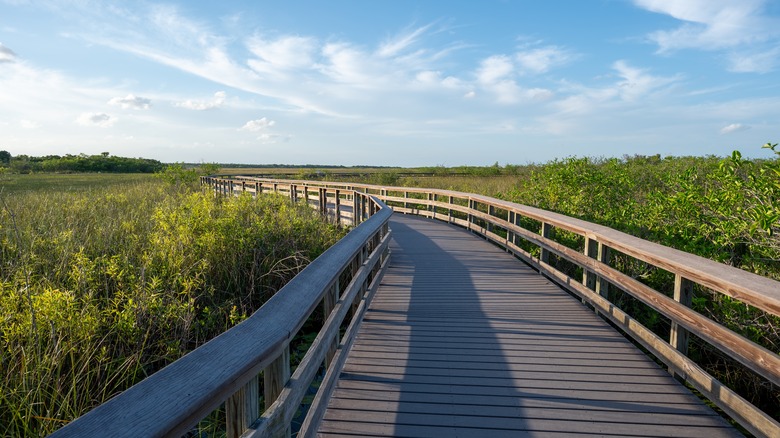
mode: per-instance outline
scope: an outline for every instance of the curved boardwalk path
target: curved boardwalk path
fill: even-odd
[[[423,436],[452,437],[475,436],[634,436],[717,437],[737,434],[722,419],[595,314],[551,282],[500,249],[459,228],[430,220],[397,214],[390,220],[394,235],[391,264],[361,326],[320,427],[320,436]]]

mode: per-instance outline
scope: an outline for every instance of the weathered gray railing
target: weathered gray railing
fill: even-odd
[[[711,290],[734,298],[776,316],[780,314],[780,282],[756,275],[700,257],[643,240],[609,228],[539,209],[474,194],[442,190],[340,183],[236,177],[231,179],[212,179],[207,183],[224,192],[241,191],[275,191],[296,198],[303,194],[308,199],[334,198],[333,203],[340,202],[345,193],[362,193],[374,195],[398,212],[426,216],[465,227],[502,246],[575,294],[666,364],[672,372],[694,387],[754,435],[773,437],[780,436],[780,426],[778,422],[724,385],[687,357],[689,333],[695,335],[758,374],[776,389],[780,386],[780,355],[758,345],[691,309],[693,285],[698,284]],[[672,325],[669,339],[662,339],[607,299],[607,290],[609,285],[633,296],[669,319]],[[610,251],[616,251],[675,275],[675,288],[667,294],[654,290],[610,265]],[[566,230],[584,238],[583,251],[573,250],[550,237],[554,229]],[[583,268],[582,278],[573,278],[550,264],[551,255]],[[539,229],[528,229],[528,223],[535,223]],[[529,243],[538,249],[532,252],[526,247]]]
[[[349,348],[359,321],[387,265],[390,232],[387,224],[392,211],[374,196],[342,189],[331,193],[336,197],[331,201],[326,190],[319,190],[313,199],[305,189],[303,193],[309,203],[341,220],[347,217],[358,226],[310,264],[249,318],[136,385],[57,431],[54,436],[81,437],[128,437],[181,436],[189,432],[197,423],[224,403],[226,411],[228,437],[289,435],[290,424],[321,365],[326,364],[326,374],[301,430],[302,436],[313,434],[311,426],[316,424],[323,411],[322,402],[327,400],[344,358],[342,351]],[[320,305],[324,310],[324,324],[294,373],[290,374],[290,343],[306,321]],[[225,180],[206,178],[201,181],[223,194],[232,194],[237,186],[233,183],[227,188]],[[263,372],[265,409],[259,409],[259,374]],[[341,198],[349,198],[353,208],[341,210]],[[341,337],[340,328],[345,321],[351,321],[347,331]],[[297,192],[287,189],[295,201]],[[251,191],[244,182],[242,190]]]

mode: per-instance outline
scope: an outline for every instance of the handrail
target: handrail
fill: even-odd
[[[691,309],[693,285],[697,284],[734,298],[776,316],[780,316],[780,282],[629,235],[607,227],[535,208],[476,194],[445,190],[314,181],[286,180],[246,177],[234,177],[227,179],[214,179],[209,182],[230,191],[249,186],[258,191],[271,190],[295,197],[299,187],[315,190],[334,192],[371,193],[398,212],[425,216],[462,226],[505,248],[583,300],[666,364],[673,373],[690,384],[756,436],[780,436],[780,424],[720,382],[687,357],[689,333],[694,334],[757,373],[773,385],[780,386],[780,355],[760,346]],[[610,249],[672,273],[676,277],[673,298],[651,288],[610,266]],[[671,320],[672,324],[670,339],[663,339],[635,320],[607,299],[607,288],[610,284],[638,299]],[[576,251],[549,238],[554,227],[583,236],[585,242],[583,252]],[[583,268],[583,279],[574,279],[550,264],[551,254]],[[522,218],[540,222],[540,230],[530,230],[521,226]],[[533,255],[519,245],[521,239],[539,248],[539,255]]]
[[[328,376],[338,372],[334,367],[339,350],[352,341],[340,338],[339,327],[352,316],[353,326],[387,266],[390,231],[387,224],[392,212],[381,200],[364,193],[336,189],[331,200],[327,191],[321,191],[313,204],[324,213],[334,210],[337,221],[349,217],[356,227],[311,263],[247,319],[115,397],[55,432],[53,436],[69,437],[96,436],[180,436],[188,432],[201,420],[224,403],[227,413],[227,434],[233,438],[258,429],[275,435],[289,430],[291,420],[322,363],[328,364]],[[290,376],[289,343],[321,303],[324,310],[325,323],[294,374]],[[234,184],[226,191],[224,183],[210,177],[200,181],[221,194],[234,194]],[[258,375],[263,372],[266,408],[262,416],[259,408]],[[341,196],[350,198],[353,204],[350,212],[340,210]],[[292,199],[297,199],[297,190],[292,188]],[[350,281],[346,285],[339,283],[344,277]],[[313,200],[306,191],[306,203]]]

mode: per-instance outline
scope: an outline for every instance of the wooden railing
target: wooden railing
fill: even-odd
[[[307,187],[297,188],[288,184],[285,188],[294,201],[301,195],[312,206],[342,222],[348,221],[356,225],[347,235],[310,264],[249,318],[100,406],[55,432],[54,436],[77,437],[127,437],[181,436],[191,431],[199,421],[224,404],[227,418],[227,437],[290,435],[291,422],[323,363],[327,371],[300,430],[300,436],[312,436],[328,398],[360,320],[387,265],[390,233],[387,223],[393,212],[376,197],[343,189],[316,188],[310,193]],[[290,343],[304,324],[319,307],[323,309],[325,322],[295,371],[291,374]],[[255,185],[205,177],[202,182],[222,194],[228,195],[240,191],[259,193]],[[260,410],[259,377],[262,373],[265,408]],[[342,337],[339,328],[348,323],[348,327]],[[343,208],[341,203],[349,199],[350,208]]]
[[[780,385],[780,355],[756,344],[692,309],[691,306],[694,284],[728,296],[775,316],[780,315],[780,282],[690,254],[637,238],[610,228],[539,209],[474,194],[443,190],[356,184],[237,177],[230,179],[211,178],[205,182],[221,192],[251,191],[255,192],[274,191],[296,199],[303,193],[306,199],[332,198],[336,206],[349,193],[372,195],[383,201],[397,212],[425,216],[462,226],[503,247],[576,295],[664,363],[680,379],[691,385],[755,436],[780,437],[780,426],[777,421],[720,382],[688,357],[689,334],[693,334],[756,373],[776,390]],[[664,340],[607,299],[610,286],[631,295],[670,320],[671,326],[669,338]],[[617,253],[671,273],[675,278],[673,291],[657,291],[614,267]],[[584,241],[580,251],[554,240],[556,229],[572,233]],[[556,267],[560,260],[581,268],[582,278],[576,278]]]

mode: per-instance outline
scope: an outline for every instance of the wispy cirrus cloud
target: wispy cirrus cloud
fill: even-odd
[[[767,0],[634,0],[635,5],[652,12],[668,15],[683,22],[678,28],[653,31],[648,36],[649,40],[658,45],[658,52],[662,54],[684,49],[694,49],[725,52],[729,70],[736,72],[750,72],[765,73],[774,69],[780,57],[780,18],[766,15]]]
[[[246,41],[246,48],[257,57],[246,62],[251,69],[261,74],[267,74],[280,75],[290,70],[311,68],[315,63],[315,58],[319,43],[314,38],[297,36],[285,36],[271,40],[253,36]]]
[[[519,66],[523,71],[538,74],[546,73],[552,69],[567,64],[578,57],[572,52],[564,48],[556,46],[543,46],[519,51],[514,55]]]
[[[619,60],[614,63],[612,67],[621,79],[616,85],[616,89],[621,98],[628,101],[633,101],[655,91],[680,80],[679,76],[670,77],[656,76],[649,73],[644,69],[633,67],[623,60]]]
[[[388,39],[380,45],[376,53],[379,56],[384,58],[397,56],[402,53],[420,39],[432,26],[431,24],[420,27],[409,29]]]

